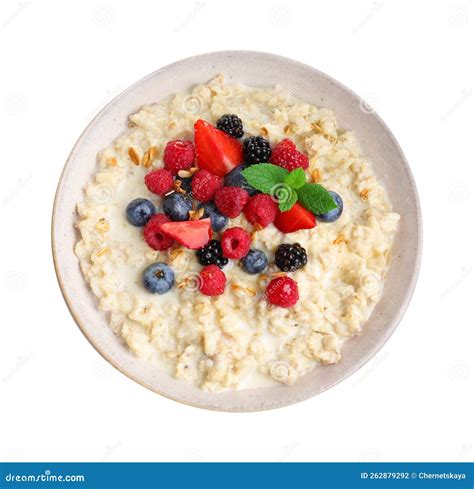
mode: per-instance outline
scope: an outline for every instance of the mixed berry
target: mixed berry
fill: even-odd
[[[309,160],[308,156],[298,150],[294,142],[289,139],[285,139],[278,143],[273,150],[269,161],[273,164],[291,171],[297,168],[307,169],[309,165]]]
[[[268,264],[268,259],[266,255],[263,251],[256,249],[251,249],[247,254],[247,255],[240,260],[241,265],[243,270],[247,273],[252,274],[257,274],[263,272],[267,268]]]
[[[233,114],[225,114],[218,119],[216,124],[217,128],[223,131],[229,135],[233,137],[238,139],[243,137],[244,133],[243,124],[241,119],[237,115]]]
[[[341,215],[343,210],[343,202],[341,196],[335,192],[329,191],[333,199],[337,206],[336,208],[324,213],[315,216],[322,222],[329,223],[336,221]]]
[[[213,296],[217,296],[223,294],[225,289],[226,281],[226,277],[223,271],[216,265],[207,265],[201,270],[200,274],[199,289],[204,295]]]
[[[165,197],[163,200],[163,209],[165,213],[171,220],[176,221],[189,221],[189,214],[192,209],[193,202],[189,195],[175,192],[173,192]]]
[[[162,262],[157,262],[152,264],[147,268],[145,270],[143,276],[143,284],[146,289],[152,293],[163,294],[169,291],[173,287],[175,280],[175,275],[173,270],[166,264]]]
[[[315,227],[318,221],[330,223],[338,219],[344,210],[341,196],[314,183],[306,183],[305,171],[309,165],[309,157],[300,151],[291,139],[284,139],[273,147],[263,136],[250,136],[240,141],[244,136],[244,127],[241,119],[235,114],[224,114],[217,120],[216,127],[200,118],[194,125],[194,141],[178,140],[168,142],[164,151],[164,168],[150,171],[145,177],[145,184],[148,190],[162,199],[163,213],[158,213],[155,204],[148,199],[138,198],[128,203],[125,216],[131,225],[143,227],[143,238],[153,250],[164,251],[177,244],[196,251],[197,262],[202,266],[199,276],[198,290],[204,295],[215,296],[223,294],[227,283],[225,268],[231,260],[238,260],[241,270],[251,275],[262,274],[272,263],[282,271],[266,287],[266,298],[270,304],[286,308],[294,306],[299,298],[298,283],[288,275],[304,267],[308,260],[307,251],[298,243],[283,243],[277,247],[272,262],[265,251],[251,248],[252,238],[248,231],[241,227],[228,227],[229,219],[243,215],[256,232],[272,224],[284,234]],[[143,272],[143,285],[151,293],[164,294],[175,286],[175,273],[167,263],[155,262]],[[284,190],[280,195],[275,189]]]
[[[249,222],[254,225],[258,224],[262,228],[263,228],[274,222],[275,219],[278,213],[278,205],[270,195],[264,194],[256,194],[250,198],[244,208],[244,214]]]
[[[203,203],[198,205],[198,212],[202,207],[203,211],[203,218],[209,217],[211,221],[211,226],[213,231],[218,232],[227,226],[229,219],[225,216],[219,212],[215,203],[213,202]]]
[[[269,141],[261,136],[252,136],[245,139],[243,143],[243,155],[245,163],[249,165],[266,162],[270,161],[271,147]]]
[[[242,188],[251,196],[255,195],[258,191],[256,189],[249,185],[242,173],[247,167],[246,165],[239,165],[230,172],[224,177],[224,185],[228,187],[238,187]]]
[[[305,266],[307,262],[307,254],[305,249],[298,243],[292,244],[283,244],[279,245],[275,253],[275,263],[279,269],[285,272],[293,272]]]
[[[151,218],[156,212],[155,205],[150,201],[146,199],[142,198],[137,198],[129,203],[126,209],[126,215],[128,222],[134,226],[140,227],[145,225]]]
[[[164,195],[168,193],[173,188],[174,184],[174,179],[172,174],[169,170],[165,169],[160,169],[149,172],[144,178],[145,184],[149,191],[158,195]]]
[[[222,269],[229,261],[229,259],[223,255],[222,247],[221,242],[213,238],[209,243],[200,249],[196,251],[197,258],[199,263],[204,266],[209,265],[216,265]]]

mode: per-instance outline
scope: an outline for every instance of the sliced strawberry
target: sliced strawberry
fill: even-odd
[[[301,204],[297,203],[288,211],[284,212],[279,211],[274,221],[274,225],[283,233],[291,233],[303,229],[310,229],[316,227],[316,220],[315,215],[306,209]]]
[[[200,118],[194,125],[195,135],[195,143],[197,158],[197,164],[201,169],[205,169],[214,174],[223,177],[242,162],[243,158],[241,145],[239,141],[220,130]]]
[[[184,246],[191,249],[199,249],[206,245],[212,236],[211,221],[208,217],[207,219],[191,221],[180,221],[163,223],[160,228],[163,233],[172,238]]]

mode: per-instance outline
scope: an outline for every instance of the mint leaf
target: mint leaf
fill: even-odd
[[[274,187],[279,184],[283,183],[285,178],[289,173],[287,170],[278,166],[266,163],[262,163],[260,164],[256,164],[249,167],[242,171],[242,174],[251,186],[260,191],[267,194],[271,194]]]
[[[302,187],[306,182],[306,178],[304,170],[302,168],[298,168],[294,170],[291,173],[285,177],[284,181],[287,185],[296,190]]]
[[[297,190],[298,199],[302,206],[315,214],[323,214],[338,207],[337,206],[332,197],[326,189],[320,185],[312,183],[313,184],[306,184]]]
[[[298,200],[298,196],[296,191],[294,189],[287,187],[288,189],[288,193],[287,191],[286,196],[279,200],[279,209],[282,213],[283,212],[290,210]]]

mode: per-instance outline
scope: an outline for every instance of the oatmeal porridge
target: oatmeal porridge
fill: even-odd
[[[339,128],[333,112],[297,100],[280,87],[261,89],[226,83],[221,75],[207,83],[144,107],[130,117],[127,130],[99,155],[98,169],[85,188],[84,201],[78,204],[77,228],[80,236],[75,251],[85,278],[116,333],[135,354],[178,379],[208,390],[244,389],[280,383],[291,384],[318,364],[331,365],[341,360],[341,344],[359,333],[381,295],[400,216],[393,212],[382,183],[378,181],[353,132]]]

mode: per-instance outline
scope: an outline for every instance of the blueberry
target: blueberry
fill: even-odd
[[[222,215],[218,210],[214,202],[210,202],[206,203],[201,203],[197,209],[204,208],[204,212],[203,217],[204,218],[210,217],[211,221],[211,226],[213,231],[217,232],[223,229],[227,225],[228,221],[227,217]]]
[[[225,186],[231,186],[240,187],[247,191],[248,194],[252,196],[257,193],[256,189],[250,186],[245,178],[242,174],[242,171],[248,166],[244,165],[240,165],[235,168],[229,173],[225,176],[224,183]]]
[[[135,226],[144,226],[149,220],[156,212],[154,204],[150,201],[146,199],[142,198],[138,198],[131,201],[128,205],[126,209],[126,216],[129,223]]]
[[[335,202],[337,206],[337,208],[330,211],[326,213],[317,215],[316,216],[319,221],[328,223],[336,221],[341,215],[343,211],[343,202],[341,196],[335,192],[329,191]]]
[[[245,257],[241,259],[241,264],[244,271],[250,274],[256,274],[262,272],[268,265],[268,259],[264,252],[256,249],[251,249]]]
[[[168,217],[174,221],[185,221],[189,219],[189,212],[192,208],[192,202],[190,198],[186,195],[175,192],[164,198],[163,205],[163,209],[165,213]]]
[[[177,181],[181,181],[181,188],[187,192],[188,193],[192,192],[191,191],[191,187],[192,177],[181,177],[177,176],[176,179]]]
[[[156,294],[163,294],[169,291],[173,287],[175,279],[174,271],[166,264],[162,262],[156,262],[146,268],[143,274],[143,286],[150,292]]]

